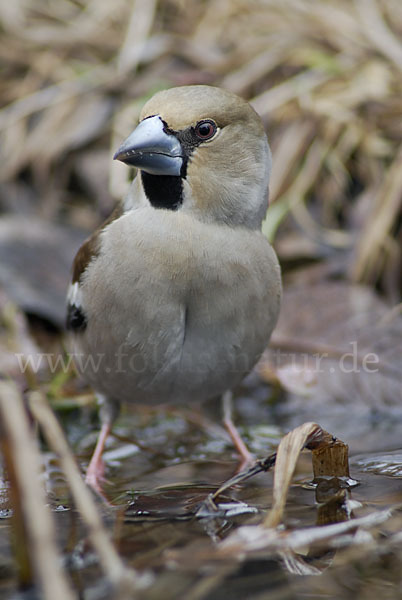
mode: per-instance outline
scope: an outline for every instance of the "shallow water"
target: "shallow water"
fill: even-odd
[[[261,523],[272,501],[273,472],[262,473],[227,491],[217,500],[217,511],[211,511],[204,501],[221,483],[234,475],[239,466],[232,447],[222,431],[218,420],[196,410],[161,408],[123,412],[116,425],[105,454],[107,483],[104,488],[111,506],[99,505],[106,524],[121,555],[126,563],[147,576],[141,598],[248,598],[255,599],[353,597],[375,597],[374,592],[384,588],[382,598],[395,597],[401,581],[402,540],[397,537],[402,520],[399,507],[402,503],[402,453],[397,448],[400,426],[397,420],[354,427],[360,434],[346,439],[331,423],[331,410],[327,411],[326,428],[351,445],[350,470],[359,485],[346,491],[345,502],[337,500],[330,510],[317,503],[344,493],[335,482],[325,482],[316,489],[311,484],[312,476],[311,455],[307,450],[301,455],[286,506],[285,521],[287,528],[294,530],[376,513],[394,507],[393,516],[384,523],[375,525],[357,536],[340,535],[336,543],[319,542],[301,550],[250,552],[241,560],[216,558],[215,548],[241,525]],[[110,591],[102,575],[95,555],[86,540],[86,531],[73,505],[56,457],[43,449],[43,476],[56,523],[65,566],[82,598],[108,598]],[[240,430],[252,451],[260,457],[271,455],[285,431],[294,425],[295,415],[285,418],[285,412],[267,401],[267,388],[249,386],[240,391],[236,403],[235,417]],[[74,411],[62,414],[65,431],[84,470],[94,443],[94,410]],[[0,525],[0,598],[15,598],[16,579],[9,541],[10,528],[7,487],[1,488]],[[346,433],[354,429],[345,411],[343,427]],[[341,429],[341,412],[335,409],[334,425]]]

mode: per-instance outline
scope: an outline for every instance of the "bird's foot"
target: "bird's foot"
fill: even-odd
[[[96,465],[92,459],[86,471],[85,480],[86,484],[99,493],[103,493],[103,485],[106,481],[105,476],[104,478],[105,465],[103,460],[97,460]]]

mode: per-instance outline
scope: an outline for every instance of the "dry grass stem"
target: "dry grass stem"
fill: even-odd
[[[14,511],[22,518],[26,539],[16,539],[15,543],[26,547],[38,585],[43,595],[44,600],[73,600],[77,596],[72,590],[62,569],[62,560],[55,541],[56,535],[54,523],[50,512],[46,505],[44,489],[41,483],[40,455],[22,398],[16,388],[10,383],[0,382],[0,405],[1,435],[3,439],[3,444],[9,445],[9,451],[5,455],[9,458],[7,466],[13,474],[14,487],[13,495],[19,505]]]
[[[124,590],[133,592],[136,582],[136,576],[133,570],[126,568],[115,549],[108,533],[104,527],[92,494],[84,482],[75,460],[68,445],[63,432],[56,418],[40,392],[34,392],[30,395],[29,402],[32,413],[38,422],[49,445],[58,456],[76,506],[87,528],[90,541],[97,553],[103,570],[109,581],[124,595]]]

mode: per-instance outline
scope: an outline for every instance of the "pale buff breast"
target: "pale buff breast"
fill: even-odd
[[[219,394],[236,384],[254,365],[267,343],[278,316],[281,289],[279,268],[274,251],[259,232],[238,228],[234,229],[200,222],[184,214],[141,208],[130,212],[108,226],[103,234],[102,261],[95,260],[88,268],[82,281],[82,303],[89,320],[87,330],[76,337],[76,348],[82,355],[82,361],[92,356],[95,362],[82,369],[97,391],[110,396],[122,401],[139,402],[199,401]]]

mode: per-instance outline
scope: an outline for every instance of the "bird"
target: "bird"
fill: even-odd
[[[254,367],[267,345],[278,318],[281,298],[281,274],[277,256],[261,230],[268,206],[268,190],[272,162],[270,148],[261,118],[248,102],[227,90],[207,85],[189,85],[158,91],[142,108],[138,124],[113,157],[138,170],[126,196],[117,206],[107,221],[84,242],[74,260],[67,300],[67,326],[72,342],[71,350],[79,372],[96,393],[100,404],[101,431],[86,473],[86,481],[94,490],[101,491],[103,471],[102,452],[122,403],[157,404],[199,404],[208,399],[218,398],[238,384]]]

